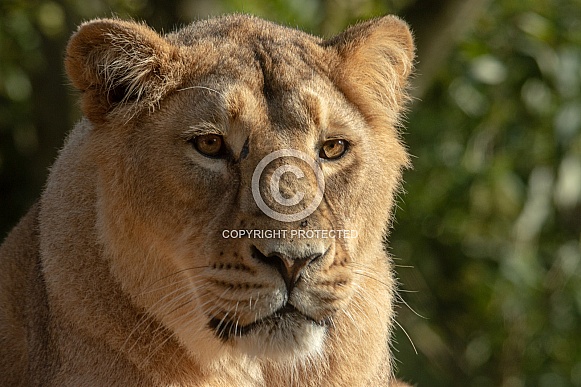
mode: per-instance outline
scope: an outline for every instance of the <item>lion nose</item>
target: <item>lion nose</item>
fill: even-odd
[[[302,274],[305,268],[324,255],[320,253],[316,253],[298,257],[292,257],[276,251],[265,254],[255,246],[252,246],[252,256],[263,263],[275,268],[280,274],[285,282],[288,294],[291,293]]]

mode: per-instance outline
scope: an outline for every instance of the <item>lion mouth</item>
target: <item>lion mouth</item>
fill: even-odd
[[[292,305],[287,303],[287,304],[268,316],[255,321],[246,325],[241,325],[235,320],[230,320],[226,318],[222,318],[214,317],[209,321],[208,325],[214,332],[216,336],[225,342],[236,337],[242,337],[262,328],[266,328],[270,331],[277,329],[290,329],[291,324],[298,324],[305,322],[324,327],[328,325],[329,319],[318,320],[301,312]]]

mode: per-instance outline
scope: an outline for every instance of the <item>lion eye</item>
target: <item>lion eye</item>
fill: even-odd
[[[214,158],[218,157],[222,157],[226,151],[223,137],[219,135],[215,134],[206,134],[204,135],[196,136],[192,141],[193,145],[198,152],[205,156]]]
[[[326,159],[332,160],[337,159],[344,155],[347,150],[348,146],[348,142],[346,140],[338,139],[332,139],[334,140],[329,140],[324,143],[321,148],[319,153],[319,157]]]

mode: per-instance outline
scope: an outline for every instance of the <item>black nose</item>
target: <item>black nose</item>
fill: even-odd
[[[272,252],[266,255],[255,246],[252,246],[252,256],[256,259],[266,264],[275,268],[281,275],[287,287],[287,292],[290,294],[301,276],[305,268],[315,261],[320,258],[323,254],[317,253],[300,257],[293,257],[277,252]]]

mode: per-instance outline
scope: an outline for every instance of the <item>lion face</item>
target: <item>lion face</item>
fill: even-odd
[[[345,309],[356,286],[354,255],[362,252],[357,245],[357,211],[350,203],[364,192],[351,190],[350,185],[362,186],[364,172],[359,147],[366,146],[364,121],[332,85],[321,77],[303,80],[307,86],[266,99],[261,93],[262,85],[257,88],[231,80],[224,80],[180,92],[175,98],[179,103],[167,102],[174,106],[208,104],[203,110],[209,114],[181,118],[172,128],[183,128],[178,137],[186,140],[180,159],[175,160],[186,208],[199,208],[204,218],[200,227],[200,217],[192,214],[193,223],[182,232],[174,247],[188,245],[194,248],[175,258],[177,267],[196,267],[181,273],[189,283],[186,294],[195,289],[195,308],[190,312],[201,319],[198,324],[223,343],[251,354],[277,356],[317,353],[322,347],[326,332],[338,311]],[[276,156],[283,149],[307,156],[315,165],[325,188],[322,200],[312,213],[292,222],[283,216],[303,212],[316,197],[319,187],[316,174],[305,160],[287,155]],[[292,206],[278,203],[269,189],[272,182],[285,200],[302,199]],[[343,144],[344,149],[331,159],[324,153],[332,144]],[[265,213],[257,204],[256,194],[260,195],[270,212]],[[219,141],[221,145],[195,144],[207,139]],[[191,186],[196,184],[202,193],[191,197]],[[218,156],[210,156],[203,151],[221,149]],[[285,172],[277,179],[276,170],[298,169]],[[263,169],[258,166],[275,156]]]
[[[225,353],[282,359],[322,356],[339,332],[351,326],[391,321],[392,274],[382,246],[402,170],[408,160],[395,128],[413,52],[406,26],[393,19],[350,30],[329,42],[252,18],[237,16],[199,23],[163,38],[142,26],[120,21],[93,22],[82,27],[70,43],[67,66],[74,83],[84,91],[84,112],[93,123],[91,140],[95,145],[91,156],[98,168],[98,234],[113,275],[134,303],[168,327],[191,353],[202,359],[214,359]],[[108,72],[88,71],[87,67],[109,65]]]

